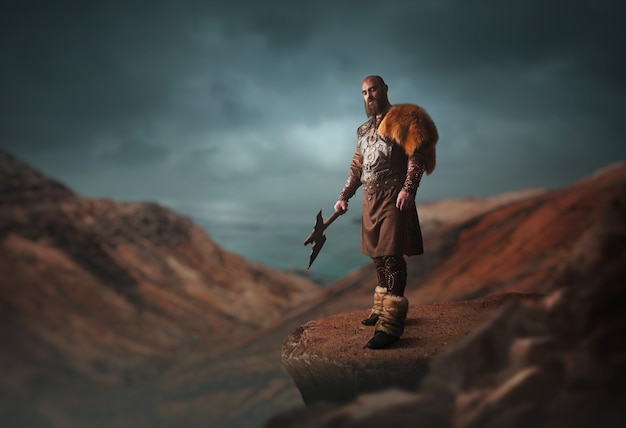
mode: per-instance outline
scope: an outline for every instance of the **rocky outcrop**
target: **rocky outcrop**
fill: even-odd
[[[287,337],[283,343],[281,357],[283,365],[296,384],[306,405],[320,400],[336,403],[347,403],[361,394],[395,387],[413,391],[428,372],[430,363],[440,354],[476,330],[499,309],[507,304],[521,300],[539,299],[538,295],[525,295],[511,293],[474,301],[425,304],[410,307],[402,340],[394,346],[383,350],[371,350],[364,347],[373,334],[373,327],[363,326],[359,321],[367,317],[369,310],[344,313],[304,324]]]
[[[288,368],[306,399],[308,407],[281,414],[267,422],[265,428],[281,428],[306,426],[344,428],[388,426],[413,428],[418,420],[420,426],[465,428],[514,427],[622,427],[626,397],[626,313],[626,206],[624,199],[626,188],[622,181],[609,187],[611,191],[598,194],[599,205],[589,212],[590,223],[556,269],[558,273],[549,285],[555,290],[539,300],[518,302],[501,307],[483,324],[466,337],[461,338],[430,361],[426,369],[417,363],[419,352],[399,348],[387,355],[387,350],[376,354],[378,366],[389,372],[398,367],[394,384],[377,393],[361,387],[361,394],[347,404],[335,399],[338,385],[330,379],[337,373],[341,380],[347,364],[353,373],[363,364],[362,354],[343,359],[340,350],[346,346],[346,339],[335,341],[336,330],[329,319],[307,324],[318,328],[314,337],[325,338],[324,342],[299,339],[303,349],[283,354]],[[325,369],[322,383],[309,374],[316,368],[318,356],[341,361],[341,366]],[[286,350],[299,349],[290,342],[302,337],[307,330],[306,324],[285,342]],[[401,382],[409,376],[421,379],[414,389]],[[403,352],[403,358],[399,364],[390,357]],[[412,366],[417,371],[407,376],[403,370]],[[305,354],[311,362],[301,358]]]
[[[566,289],[535,304],[514,304],[501,308],[486,324],[433,359],[419,385],[412,390],[399,382],[377,393],[363,393],[350,403],[341,405],[334,402],[334,382],[324,394],[316,384],[318,399],[324,396],[330,399],[311,402],[307,408],[284,413],[268,421],[264,428],[280,428],[309,426],[350,428],[384,426],[413,427],[418,420],[421,426],[466,428],[513,427],[622,427],[625,414],[623,405],[626,401],[626,349],[623,338],[626,333],[626,318],[623,310],[626,306],[625,275],[623,266],[618,274],[613,268],[583,288]],[[415,362],[415,357],[406,352],[407,359],[397,366],[383,355],[379,356],[379,366],[400,368],[396,374],[400,377],[403,367]],[[347,363],[356,366],[362,364],[355,359]],[[308,378],[308,389],[315,384]],[[339,378],[345,369],[338,368]],[[626,258],[622,256],[621,263],[626,263]],[[330,370],[326,376],[334,376]]]

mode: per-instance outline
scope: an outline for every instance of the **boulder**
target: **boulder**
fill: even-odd
[[[360,394],[391,388],[414,391],[428,372],[430,363],[439,355],[474,332],[499,310],[510,306],[519,301],[538,300],[542,295],[510,293],[472,301],[437,303],[410,306],[404,333],[400,341],[388,348],[380,350],[372,350],[365,347],[375,328],[362,325],[360,321],[368,316],[368,310],[347,312],[306,323],[298,328],[284,340],[281,355],[283,365],[298,388],[305,403],[310,404],[317,401],[336,403],[348,403]],[[496,346],[482,343],[474,353],[481,353],[480,346]],[[533,322],[529,322],[528,330],[533,328]],[[472,361],[483,361],[478,356]]]

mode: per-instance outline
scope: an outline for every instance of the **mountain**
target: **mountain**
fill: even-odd
[[[6,426],[51,427],[67,426],[94,427],[260,427],[267,419],[288,409],[304,407],[300,393],[281,364],[281,348],[286,337],[306,323],[355,311],[366,311],[371,305],[376,276],[370,264],[322,288],[303,277],[273,270],[223,250],[186,217],[153,203],[113,201],[80,196],[6,153],[0,152],[0,418]],[[475,302],[505,293],[546,294],[602,270],[608,253],[623,251],[623,210],[626,193],[626,164],[620,162],[568,186],[552,190],[533,189],[482,199],[443,200],[420,206],[426,254],[409,259],[408,296],[414,311],[429,303],[460,318],[459,302]]]
[[[626,392],[626,344],[623,339],[626,333],[626,209],[626,181],[621,178],[605,188],[598,205],[601,221],[591,225],[557,268],[558,274],[550,277],[551,291],[545,294],[509,293],[458,302],[415,304],[410,307],[405,334],[398,345],[381,351],[364,350],[361,345],[368,338],[356,327],[367,311],[349,312],[309,322],[292,333],[283,343],[283,362],[297,385],[307,405],[273,416],[263,428],[286,428],[306,426],[344,428],[391,426],[400,428],[416,426],[470,428],[524,427],[555,428],[623,427]],[[484,319],[477,326],[477,316]]]
[[[596,282],[589,280],[609,267],[613,268],[625,251],[626,224],[624,214],[626,203],[626,162],[608,166],[568,186],[552,190],[532,189],[481,199],[445,200],[419,207],[424,231],[426,254],[408,259],[409,281],[406,289],[417,324],[408,326],[408,341],[417,338],[415,352],[426,347],[441,353],[455,344],[448,342],[445,348],[434,342],[421,343],[419,338],[450,337],[467,326],[476,327],[474,315],[462,325],[447,325],[448,320],[471,316],[468,308],[490,306],[495,296],[521,294],[533,298],[537,295],[550,295],[563,288],[592,288]],[[263,355],[271,350],[275,360],[277,348],[287,346],[291,336],[311,326],[334,326],[317,332],[327,339],[311,350],[329,356],[333,347],[340,353],[359,352],[353,338],[366,342],[358,321],[350,331],[335,327],[345,325],[344,319],[357,320],[371,307],[376,275],[371,265],[367,265],[331,284],[285,319],[230,351],[228,355]],[[446,319],[442,320],[443,327],[452,329],[437,336],[438,331],[419,331],[428,326],[428,322],[420,323],[420,318],[433,313],[435,307]],[[280,397],[272,402],[277,407],[287,407],[287,396],[293,404],[293,396],[282,390]],[[606,279],[619,279],[625,268]],[[456,304],[462,302],[475,302],[474,306]],[[364,361],[354,362],[363,366]],[[231,366],[237,361],[230,359]]]
[[[424,303],[465,300],[509,292],[548,293],[554,290],[555,284],[565,280],[563,267],[574,254],[588,254],[589,261],[578,266],[578,275],[583,275],[601,266],[602,262],[598,248],[609,244],[605,242],[621,229],[621,223],[615,219],[615,207],[625,203],[626,162],[609,165],[566,187],[551,190],[531,189],[480,199],[441,200],[417,207],[424,230],[425,254],[407,259],[408,277],[405,294],[411,303]],[[323,305],[322,315],[370,307],[376,278],[373,266],[367,265],[336,281],[324,291],[331,299]]]
[[[6,152],[0,152],[0,359],[2,400],[2,420],[28,422],[28,426],[55,426],[56,420],[67,420],[86,427],[102,416],[104,427],[120,410],[91,415],[84,400],[116,401],[129,386],[151,381],[190,355],[211,356],[235,340],[257,331],[279,319],[292,308],[319,292],[319,286],[301,277],[273,270],[223,250],[187,218],[154,203],[124,202],[79,196],[63,185],[45,176]]]

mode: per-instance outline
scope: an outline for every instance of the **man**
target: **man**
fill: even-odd
[[[388,99],[388,87],[380,76],[368,76],[362,82],[362,92],[365,110],[369,120],[357,129],[357,146],[350,167],[347,181],[334,207],[335,211],[344,212],[348,210],[348,201],[360,186],[364,185],[362,206],[363,214],[361,232],[361,251],[372,258],[377,274],[377,284],[374,294],[374,304],[369,317],[361,322],[366,325],[375,325],[375,333],[366,346],[372,349],[384,348],[398,341],[403,332],[408,308],[408,301],[404,294],[407,277],[406,256],[419,255],[423,253],[422,237],[415,202],[415,195],[424,172],[430,174],[435,168],[435,148],[438,138],[437,128],[426,111],[417,105],[405,104],[391,105]]]

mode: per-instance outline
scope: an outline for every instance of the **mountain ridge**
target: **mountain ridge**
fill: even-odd
[[[256,426],[277,412],[303,404],[297,389],[280,364],[281,345],[286,336],[305,322],[351,311],[366,311],[370,306],[376,276],[369,264],[353,271],[323,288],[298,275],[277,271],[220,248],[188,218],[152,202],[120,202],[76,195],[68,187],[46,177],[7,153],[0,152],[0,310],[1,372],[0,391],[7,399],[0,407],[1,419],[39,428],[65,422],[92,427],[147,425],[237,427]],[[408,298],[414,304],[463,300],[505,291],[543,292],[580,275],[588,275],[600,266],[603,248],[621,248],[612,233],[621,226],[612,207],[623,203],[625,168],[622,161],[560,190],[529,189],[484,199],[445,200],[419,206],[427,253],[409,260]],[[547,213],[563,208],[565,215],[543,245],[525,247],[517,244],[520,236],[546,227]],[[515,261],[495,270],[486,255],[498,255],[497,249],[471,250],[484,241],[517,255]],[[516,222],[524,225],[523,234],[514,234]],[[456,276],[441,274],[453,270]]]

